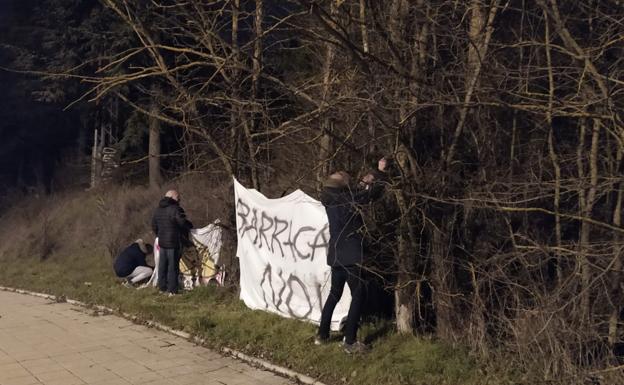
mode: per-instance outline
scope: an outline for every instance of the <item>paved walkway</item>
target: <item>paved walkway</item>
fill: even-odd
[[[292,384],[288,380],[245,364],[165,333],[134,324],[122,318],[110,315],[94,316],[88,310],[65,303],[55,303],[41,298],[0,291],[0,385],[31,385],[35,384],[54,385],[117,385],[140,384],[158,385],[249,384],[267,385]]]

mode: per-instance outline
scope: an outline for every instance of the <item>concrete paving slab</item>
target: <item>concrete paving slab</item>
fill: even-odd
[[[258,385],[294,383],[275,374],[252,367],[233,359],[193,344],[188,341],[151,328],[136,325],[125,319],[112,315],[102,315],[65,303],[59,303],[41,298],[15,293],[0,291],[0,385],[176,385],[245,384]]]

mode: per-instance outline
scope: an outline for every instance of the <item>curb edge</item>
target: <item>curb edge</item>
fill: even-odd
[[[61,303],[65,302],[72,305],[87,308],[93,308],[100,311],[116,315],[135,323],[140,323],[146,326],[154,328],[184,339],[190,342],[208,349],[206,346],[206,340],[192,335],[186,332],[172,328],[157,322],[148,320],[144,320],[134,315],[128,313],[122,312],[100,305],[89,305],[80,301],[67,298],[64,296],[59,296],[10,287],[0,286],[0,291],[9,292],[37,297],[50,300]],[[241,361],[261,367],[268,371],[279,374],[283,376],[307,385],[327,385],[319,381],[311,377],[271,363],[265,360],[248,355],[234,349],[222,347],[221,352]]]

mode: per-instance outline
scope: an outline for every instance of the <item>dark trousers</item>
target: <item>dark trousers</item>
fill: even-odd
[[[323,307],[322,311],[321,320],[318,333],[321,338],[329,338],[331,320],[333,312],[342,295],[345,283],[349,285],[352,298],[344,331],[346,344],[351,344],[355,342],[361,314],[364,293],[363,288],[362,271],[359,266],[349,266],[331,267],[331,284],[330,293]]]
[[[158,267],[158,284],[160,291],[167,291],[174,294],[178,292],[179,267],[180,257],[180,250],[173,248],[161,248]]]

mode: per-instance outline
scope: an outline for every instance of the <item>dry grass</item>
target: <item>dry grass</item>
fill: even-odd
[[[236,288],[202,288],[174,299],[166,299],[151,290],[129,290],[120,286],[112,273],[110,256],[137,237],[149,234],[149,217],[163,191],[155,191],[141,187],[123,186],[115,188],[68,194],[39,199],[28,199],[16,205],[0,218],[0,261],[4,267],[0,272],[0,284],[73,297],[89,303],[103,304],[148,319],[156,320],[203,337],[214,347],[229,346],[311,375],[328,383],[365,384],[510,384],[503,376],[482,373],[465,349],[449,347],[428,339],[395,335],[391,323],[365,323],[360,336],[372,339],[374,348],[372,354],[356,358],[346,356],[336,343],[320,347],[312,346],[314,327],[309,324],[247,309],[238,299]],[[188,178],[179,180],[170,186],[180,189],[188,216],[199,227],[228,212],[224,203],[231,199],[230,186],[220,185],[208,180]]]
[[[190,220],[198,227],[205,226],[217,218],[224,218],[226,196],[228,196],[228,186],[223,186],[202,178],[183,178],[158,190],[137,186],[122,185],[117,187],[101,188],[85,192],[60,194],[47,197],[29,198],[21,201],[0,216],[0,254],[22,257],[38,257],[42,259],[53,258],[57,255],[77,255],[86,251],[98,253],[104,250],[111,257],[117,254],[119,250],[139,237],[153,241],[150,224],[152,212],[167,189],[174,188],[179,190],[183,198],[182,204]]]

